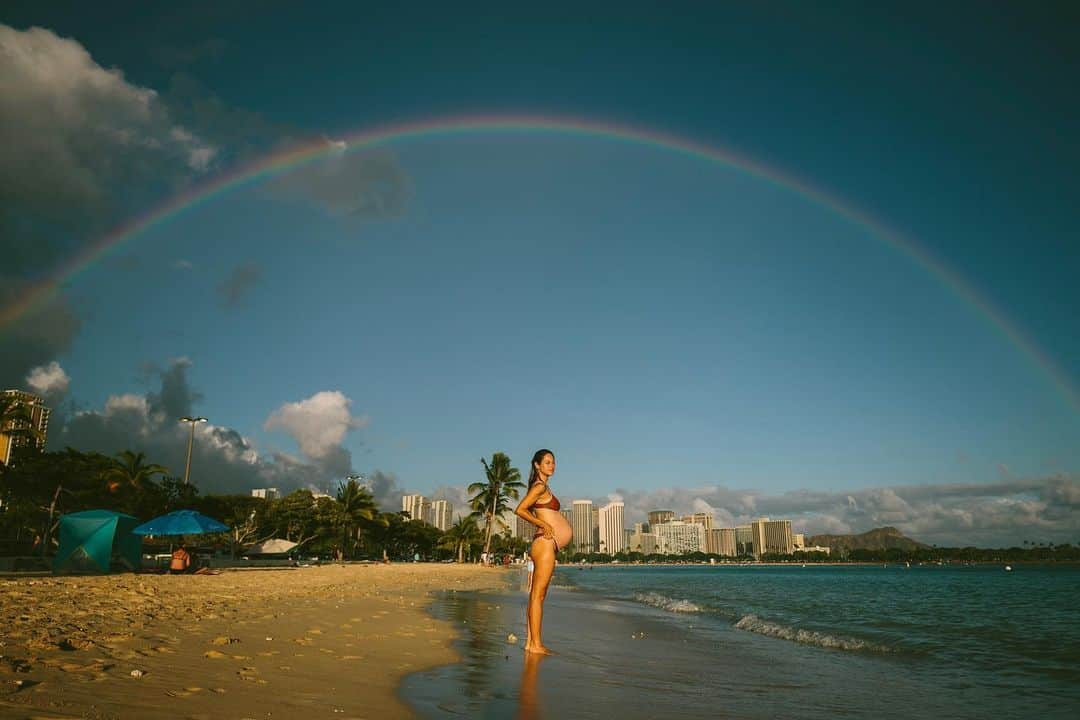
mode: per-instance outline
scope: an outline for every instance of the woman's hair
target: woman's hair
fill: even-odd
[[[536,465],[540,463],[546,455],[552,455],[554,458],[554,453],[547,449],[540,449],[533,456],[530,466],[530,472],[528,486],[531,487],[534,483],[538,481],[538,474]]]

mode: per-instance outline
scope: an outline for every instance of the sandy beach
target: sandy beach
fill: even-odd
[[[333,565],[298,569],[227,571],[216,575],[178,576],[121,574],[111,576],[0,578],[0,717],[23,718],[380,718],[411,717],[413,713],[397,698],[396,689],[403,675],[456,660],[451,623],[434,619],[424,611],[433,591],[501,589],[512,579],[506,571],[453,564]]]

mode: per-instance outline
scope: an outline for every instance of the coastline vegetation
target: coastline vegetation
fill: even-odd
[[[332,497],[303,489],[272,499],[236,494],[201,494],[196,486],[170,474],[166,467],[149,462],[143,454],[125,450],[113,457],[69,448],[58,452],[42,452],[23,447],[10,467],[0,463],[0,557],[49,557],[55,552],[60,515],[92,509],[107,509],[132,515],[142,521],[179,509],[194,509],[230,525],[232,531],[198,537],[199,550],[233,558],[242,556],[244,547],[276,537],[298,543],[297,555],[307,558],[351,560],[380,560],[475,561],[485,552],[494,557],[521,557],[530,541],[512,537],[511,529],[500,520],[504,510],[521,489],[520,474],[501,452],[484,461],[485,479],[470,486],[472,511],[444,531],[402,512],[380,512],[370,492],[352,477],[342,481]],[[1080,562],[1080,545],[1024,542],[1022,547],[994,548],[921,546],[916,548],[834,549],[834,554],[810,553],[734,558],[700,552],[677,555],[643,554],[639,552],[582,553],[571,544],[557,555],[561,563],[615,564],[730,563],[899,563],[924,564],[1005,562]],[[168,547],[169,537],[146,540],[145,551]]]
[[[493,522],[490,535],[476,521],[487,514],[481,508],[444,532],[420,520],[411,520],[405,512],[380,512],[369,490],[352,478],[342,481],[332,497],[303,489],[272,499],[236,494],[201,494],[196,486],[170,474],[167,468],[148,462],[143,454],[125,450],[113,457],[69,448],[58,452],[21,451],[9,467],[0,463],[0,557],[49,557],[56,551],[59,520],[62,515],[92,509],[105,509],[125,513],[144,521],[178,509],[195,509],[232,527],[230,532],[198,536],[196,546],[201,551],[235,558],[241,556],[245,547],[275,537],[298,543],[296,554],[305,558],[353,560],[430,560],[467,562],[478,558],[485,544],[495,556],[524,553],[525,542],[510,537],[508,528],[496,533]],[[495,495],[496,507],[513,487],[513,478],[496,471],[499,486]],[[170,538],[146,539],[144,550],[152,553],[157,545],[168,547]],[[479,493],[487,506],[490,493]]]

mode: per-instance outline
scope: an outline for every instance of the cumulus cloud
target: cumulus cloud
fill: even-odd
[[[399,216],[405,212],[412,195],[412,183],[392,152],[384,150],[349,152],[345,141],[325,140],[328,156],[318,161],[301,167],[272,181],[269,185],[270,191],[283,198],[294,198],[336,216],[373,219]]]
[[[33,368],[26,378],[26,384],[34,392],[46,398],[58,398],[66,395],[70,386],[70,378],[58,362],[54,360],[45,365]]]
[[[257,285],[261,275],[261,268],[253,261],[236,266],[230,273],[218,286],[217,291],[224,307],[234,307],[239,304],[246,295]]]
[[[145,452],[152,461],[166,466],[174,476],[182,476],[185,466],[189,426],[178,422],[178,416],[191,414],[201,397],[192,388],[187,376],[192,362],[182,357],[162,368],[150,369],[158,384],[153,391],[144,394],[120,393],[110,396],[101,408],[78,411],[49,430],[49,448],[70,446],[83,451],[96,451],[111,455],[123,449]],[[337,443],[313,441],[316,457],[295,457],[283,452],[260,451],[251,440],[236,430],[210,422],[195,426],[191,478],[203,493],[246,492],[255,487],[276,487],[285,492],[304,487],[335,488],[338,481],[352,471],[349,453]],[[386,501],[396,490],[396,480],[379,472],[377,480]],[[351,419],[352,426],[360,423]]]
[[[154,90],[129,83],[120,70],[102,68],[79,42],[36,27],[22,31],[0,24],[0,133],[6,144],[0,165],[0,205],[45,213],[56,207],[91,209],[109,202],[118,184],[136,188],[144,184],[160,186],[157,181],[177,171],[206,169],[216,149],[188,130],[175,123]]]
[[[273,412],[264,423],[264,429],[269,431],[278,430],[284,431],[294,439],[304,455],[312,460],[322,460],[339,447],[347,432],[354,428],[361,427],[367,422],[362,418],[354,418],[350,412],[351,400],[339,391],[321,391],[302,401],[286,403]]]

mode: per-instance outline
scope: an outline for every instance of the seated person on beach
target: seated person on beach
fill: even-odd
[[[172,553],[169,569],[170,574],[182,574],[188,572],[191,564],[191,555],[187,550],[184,542],[182,540],[178,546]]]

